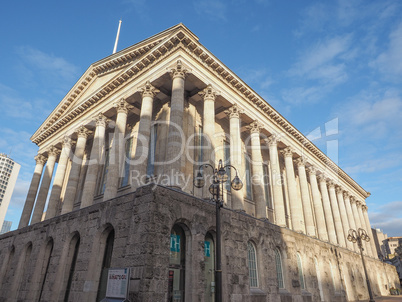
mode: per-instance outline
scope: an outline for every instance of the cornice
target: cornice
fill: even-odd
[[[34,143],[39,144],[55,132],[63,129],[80,115],[108,96],[115,90],[124,86],[133,78],[141,73],[177,49],[181,48],[224,82],[250,105],[257,109],[267,117],[280,129],[287,133],[313,154],[319,160],[365,197],[371,195],[359,185],[320,150],[270,105],[202,45],[196,36],[180,23],[175,27],[173,32],[158,42],[154,41],[148,45],[134,48],[150,39],[145,40],[98,62],[92,65],[84,75],[89,74],[84,80],[75,85],[60,105],[62,109],[54,113],[51,120],[39,129],[31,138]],[[58,119],[69,107],[80,94],[83,89],[96,75],[124,65],[131,60],[131,65],[96,91],[82,103],[60,119]]]

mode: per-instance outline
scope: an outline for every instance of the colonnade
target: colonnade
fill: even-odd
[[[343,188],[289,146],[279,148],[280,135],[272,132],[264,141],[269,151],[270,185],[276,225],[290,228],[297,232],[353,250],[355,247],[346,240],[348,229],[364,228],[371,236],[371,228],[367,213],[367,206],[361,201],[352,196]],[[36,166],[18,228],[28,226],[32,214],[31,224],[41,221],[56,161],[59,155],[58,164],[50,194],[48,208],[45,219],[54,217],[59,212],[64,214],[72,211],[76,200],[83,159],[89,136],[94,136],[80,202],[80,209],[93,204],[100,167],[105,163],[105,139],[108,120],[101,112],[94,115],[95,131],[90,131],[87,125],[80,126],[75,133],[76,138],[74,156],[71,155],[73,143],[71,137],[64,138],[61,151],[52,146],[42,154],[35,156]],[[188,72],[178,60],[175,68],[171,69],[172,89],[170,108],[170,115],[165,158],[167,163],[164,169],[171,175],[180,174],[182,170],[182,161],[178,154],[182,154],[182,142],[185,95],[185,80]],[[116,111],[116,117],[112,143],[109,152],[108,170],[103,197],[104,202],[117,196],[119,181],[125,161],[125,135],[128,113],[132,106],[123,98],[113,104]],[[136,170],[141,176],[146,174],[154,97],[160,92],[148,82],[137,90],[142,96],[142,101],[135,152],[132,156],[137,165],[130,165],[130,172]],[[255,209],[255,216],[259,219],[268,219],[263,180],[263,154],[260,134],[263,124],[257,120],[247,126],[250,135],[251,163]],[[241,132],[241,121],[242,109],[235,104],[225,111],[229,119],[230,143],[230,162],[243,175],[243,159]],[[210,139],[212,151],[215,147],[215,101],[218,93],[209,85],[199,93],[203,100],[203,123],[204,135]],[[245,211],[244,192],[231,190],[231,205],[234,210]],[[367,255],[377,257],[373,240],[365,246]],[[183,188],[180,177],[170,177],[170,187]],[[208,158],[213,164],[215,153],[209,151]],[[64,198],[61,204],[62,186],[65,186]],[[290,225],[287,221],[286,215],[290,215]],[[70,169],[66,168],[71,157]],[[42,170],[47,160],[45,171]],[[133,184],[132,191],[137,188]]]

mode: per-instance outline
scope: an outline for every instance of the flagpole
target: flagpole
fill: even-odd
[[[119,20],[119,24],[116,38],[113,51],[113,54],[116,53],[117,47],[118,42],[119,38],[120,31],[122,20]]]

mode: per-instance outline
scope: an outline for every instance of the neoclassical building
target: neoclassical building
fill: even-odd
[[[202,171],[207,183],[203,189],[196,188],[193,181],[202,163],[217,166],[219,160],[236,168],[226,168],[230,180],[238,173],[244,185],[240,191],[233,190],[229,182],[223,185],[222,232],[223,301],[353,301],[369,298],[358,246],[346,240],[348,230],[361,228],[372,234],[365,201],[370,194],[348,175],[199,42],[198,38],[182,23],[92,64],[30,139],[39,147],[35,168],[18,230],[0,236],[0,301],[99,301],[105,296],[108,268],[130,268],[129,301],[215,301],[215,207],[208,189],[212,174],[207,168]],[[363,246],[369,277],[375,295],[387,295],[391,287],[399,283],[395,268],[379,261],[373,240]]]

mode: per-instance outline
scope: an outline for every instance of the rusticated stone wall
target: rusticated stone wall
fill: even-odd
[[[106,235],[112,228],[115,233],[111,267],[131,267],[130,301],[167,301],[168,269],[170,246],[170,232],[174,224],[178,224],[184,229],[186,236],[186,258],[185,301],[204,301],[205,276],[204,269],[204,240],[207,232],[215,233],[215,205],[182,192],[159,186],[150,185],[139,188],[136,192],[65,214],[0,236],[0,301],[40,301],[64,301],[75,243],[79,240],[79,248],[68,301],[95,301],[103,258]],[[222,242],[223,296],[225,301],[241,302],[274,301],[344,301],[352,301],[368,298],[360,255],[347,250],[269,223],[240,212],[222,209]],[[375,295],[386,295],[389,287],[399,284],[395,268],[372,258],[366,258],[370,278]],[[255,245],[257,259],[258,287],[250,289],[247,255],[247,244],[250,240]],[[284,280],[284,288],[278,288],[275,260],[275,248],[281,253]],[[306,288],[301,288],[296,253],[300,254]],[[51,259],[44,279],[49,254]],[[318,264],[316,268],[314,257]]]

